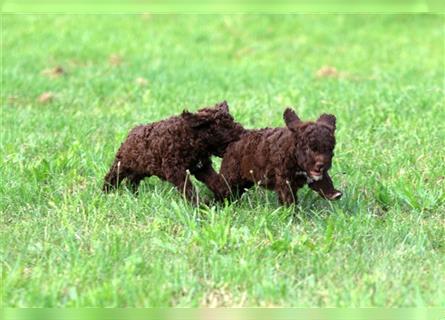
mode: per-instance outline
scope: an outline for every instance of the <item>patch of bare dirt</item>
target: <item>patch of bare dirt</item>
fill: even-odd
[[[111,54],[108,61],[109,61],[109,64],[113,66],[120,66],[123,62],[123,57],[121,55],[117,54]]]
[[[361,80],[366,79],[371,80],[374,79],[370,77],[366,78],[357,77],[357,76],[345,71],[339,71],[336,67],[330,66],[324,66],[315,72],[315,77],[320,79],[323,78],[339,79],[356,80]]]
[[[57,66],[55,67],[44,69],[41,73],[42,75],[51,78],[58,78],[66,74],[66,73],[65,69],[61,66]]]
[[[135,79],[135,82],[138,86],[145,87],[148,85],[148,80],[142,77],[139,77]]]
[[[37,101],[40,103],[45,104],[50,102],[54,100],[55,96],[54,93],[50,92],[44,92],[38,97]]]
[[[231,293],[229,288],[225,284],[225,286],[218,288],[212,288],[208,291],[206,293],[202,299],[200,305],[203,307],[208,307],[212,308],[217,307],[242,307],[246,304],[247,298],[247,293],[243,292],[240,298],[237,299],[233,297],[232,293]]]
[[[317,78],[338,78],[342,75],[341,74],[337,69],[337,68],[330,66],[324,66],[317,70],[316,75]]]
[[[231,306],[233,303],[233,298],[231,293],[227,290],[228,289],[224,287],[222,288],[214,288],[207,292],[203,298],[201,302],[201,306],[206,307],[214,308],[217,307],[224,307]]]
[[[147,12],[146,13],[142,13],[141,16],[142,20],[144,21],[148,21],[152,18],[152,14]]]

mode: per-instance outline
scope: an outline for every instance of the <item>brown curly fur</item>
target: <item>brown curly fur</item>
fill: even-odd
[[[221,156],[229,144],[239,138],[244,129],[234,121],[229,112],[228,104],[224,101],[211,108],[204,108],[195,113],[184,111],[180,116],[176,116],[154,123],[138,126],[131,130],[128,136],[119,149],[110,170],[106,176],[103,190],[107,192],[119,185],[122,180],[127,179],[135,192],[142,179],[153,175],[170,182],[191,201],[196,201],[196,195],[188,174],[192,174],[200,181],[204,182],[215,195],[218,200],[222,198],[221,190],[224,190],[224,182],[218,174],[212,169],[211,155]]]
[[[332,200],[338,199],[342,193],[334,188],[332,181],[327,172],[330,168],[335,144],[335,116],[324,114],[315,122],[302,122],[294,112],[289,108],[284,111],[285,128],[269,128],[246,131],[239,140],[231,144],[227,149],[223,157],[220,173],[224,178],[230,190],[225,190],[225,196],[229,196],[230,191],[234,195],[240,196],[246,189],[252,187],[255,183],[277,192],[280,203],[288,205],[297,202],[296,192],[306,184],[325,198]]]

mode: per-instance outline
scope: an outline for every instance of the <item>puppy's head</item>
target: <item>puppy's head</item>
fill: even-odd
[[[324,173],[330,169],[332,163],[332,159],[334,155],[335,139],[336,119],[334,115],[324,114],[319,117],[317,121],[303,122],[297,116],[294,111],[288,108],[284,113],[284,118],[286,125],[291,131],[295,140],[296,150],[296,157],[298,165],[303,169],[308,177],[314,181],[318,181],[322,179]]]
[[[229,112],[229,108],[226,101],[224,101],[209,108],[204,108],[199,110],[195,113],[191,113],[187,111],[183,111],[182,115],[181,115],[187,125],[207,143],[209,152],[215,155],[221,157],[230,143],[239,139],[241,134],[244,132],[244,128],[234,120]]]

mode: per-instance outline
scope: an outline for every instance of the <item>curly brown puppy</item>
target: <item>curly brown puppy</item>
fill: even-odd
[[[122,180],[127,179],[135,192],[142,179],[155,175],[162,179],[170,182],[191,201],[196,201],[195,191],[190,180],[189,173],[194,175],[198,180],[204,182],[215,195],[216,199],[222,199],[221,190],[224,190],[224,182],[218,174],[212,168],[211,156],[213,155],[221,157],[227,146],[232,142],[238,139],[244,131],[243,127],[235,122],[229,111],[226,101],[209,108],[204,108],[195,113],[184,111],[180,116],[176,116],[154,123],[138,126],[131,130],[125,141],[120,146],[110,170],[106,176],[103,191],[109,191],[118,186]]]
[[[335,143],[335,132],[336,118],[332,115],[324,114],[315,122],[302,122],[294,112],[289,108],[284,111],[285,128],[270,128],[246,131],[239,140],[231,144],[227,149],[223,157],[220,173],[225,179],[230,190],[226,190],[226,197],[231,193],[239,196],[248,188],[252,187],[255,183],[277,192],[280,203],[287,205],[297,202],[296,192],[306,184],[325,198],[330,200],[339,199],[342,193],[334,188],[332,181],[328,174],[331,164]]]

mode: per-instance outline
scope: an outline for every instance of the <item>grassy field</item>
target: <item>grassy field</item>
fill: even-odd
[[[443,306],[445,302],[445,191],[444,16],[386,15],[262,15],[195,16],[145,15],[11,15],[2,17],[2,46],[1,227],[2,300],[4,306],[134,306]],[[124,188],[108,196],[101,192],[102,181],[120,144],[132,126],[165,118],[188,108],[192,110],[226,99],[235,118],[247,127],[281,126],[284,107],[293,105],[302,119],[314,119],[324,111],[337,115],[337,146],[332,171],[335,183],[346,195],[337,203],[328,203],[306,188],[299,193],[300,203],[296,208],[280,208],[274,193],[254,188],[235,203],[197,209],[190,207],[170,185],[155,178],[144,181],[137,198]],[[201,195],[209,194],[203,185],[198,185]]]

